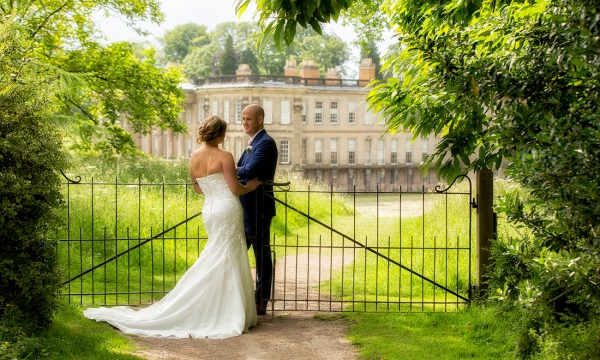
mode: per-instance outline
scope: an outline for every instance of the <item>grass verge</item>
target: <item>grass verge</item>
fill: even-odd
[[[121,360],[144,359],[132,354],[137,348],[129,339],[106,323],[98,323],[83,317],[82,308],[72,305],[63,305],[55,315],[51,326],[42,336],[41,341],[48,354],[47,358],[68,360],[72,359],[103,360],[109,359],[114,360]]]
[[[342,313],[343,317],[350,322],[348,338],[356,348],[360,359],[466,359],[514,359],[513,347],[515,343],[514,324],[520,312],[514,309],[510,310],[499,306],[488,306],[474,305],[463,311],[452,313]]]

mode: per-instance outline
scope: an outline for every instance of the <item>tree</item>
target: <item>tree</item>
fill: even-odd
[[[219,60],[224,49],[228,38],[232,38],[234,51],[252,63],[257,62],[256,67],[251,69],[254,74],[283,75],[286,60],[293,59],[299,62],[303,60],[314,60],[319,63],[321,72],[325,73],[328,68],[335,67],[344,75],[343,65],[349,58],[348,46],[338,36],[326,33],[322,36],[318,36],[317,32],[299,27],[295,43],[288,47],[279,49],[273,42],[266,42],[260,58],[254,46],[257,40],[256,24],[247,22],[238,23],[228,22],[217,25],[208,35],[211,40],[210,45],[205,45],[202,49],[192,46],[189,54],[183,61],[184,66],[183,70],[186,77],[191,79],[222,74],[219,70]],[[239,63],[246,63],[241,59]]]
[[[0,26],[0,75],[0,168],[0,323],[5,324],[22,321],[21,327],[26,331],[49,324],[57,302],[58,289],[61,285],[57,265],[56,242],[48,239],[58,220],[57,208],[62,202],[58,171],[67,164],[66,155],[62,150],[61,133],[46,118],[53,109],[47,89],[28,69],[27,49],[32,43],[9,21]]]
[[[238,60],[235,51],[233,47],[233,38],[228,35],[223,52],[220,54],[219,63],[219,70],[221,76],[234,75],[238,67]]]
[[[135,122],[135,129],[143,133],[149,131],[153,126],[173,128],[177,133],[185,130],[178,120],[179,106],[185,94],[176,86],[181,82],[181,75],[176,69],[158,70],[153,52],[148,50],[144,59],[136,58],[132,46],[124,43],[104,45],[92,18],[93,13],[109,12],[118,14],[131,24],[146,20],[157,22],[163,20],[156,0],[139,0],[134,2],[121,0],[107,2],[103,0],[66,2],[53,0],[42,3],[28,2],[0,1],[0,14],[23,33],[29,43],[24,56],[29,60],[25,66],[39,79],[41,84],[51,90],[52,108],[51,119],[72,128],[76,134],[84,135],[84,139],[76,140],[88,148],[97,143],[107,151],[131,151],[131,137],[120,126],[121,118]]]
[[[240,57],[240,64],[248,64],[252,74],[259,74],[259,70],[258,65],[259,61],[256,55],[255,51],[254,51],[250,48],[246,48],[241,52]]]
[[[392,27],[390,18],[387,14],[385,10],[391,2],[384,0],[372,0],[368,2],[358,1],[353,2],[349,8],[341,11],[342,19],[342,24],[349,25],[354,28],[357,39],[356,42],[362,49],[371,42],[376,43],[383,41],[383,34]]]
[[[386,119],[387,132],[409,130],[416,137],[433,133],[441,137],[435,152],[423,164],[424,171],[432,164],[442,177],[450,180],[469,170],[498,169],[504,160],[508,161],[508,172],[527,191],[526,198],[509,192],[500,207],[514,224],[525,229],[522,236],[497,241],[491,289],[501,288],[501,298],[515,300],[531,309],[530,317],[538,317],[534,324],[524,319],[523,336],[530,346],[519,354],[524,357],[548,347],[543,335],[551,334],[550,341],[562,345],[560,336],[575,331],[571,324],[577,324],[578,339],[592,339],[600,316],[600,236],[599,173],[596,165],[600,160],[600,116],[598,111],[600,78],[600,3],[591,0],[505,1],[464,2],[460,1],[423,2],[383,0],[378,8],[383,9],[401,44],[398,50],[387,55],[385,66],[402,77],[374,83],[368,98],[370,105]],[[277,44],[292,43],[295,24],[310,24],[316,31],[321,23],[338,17],[342,8],[349,9],[353,1],[321,1],[318,7],[302,7],[285,0],[276,7],[267,2],[258,2],[263,37],[273,36]],[[591,344],[593,355],[600,351],[595,343],[577,345],[580,350]],[[561,353],[563,357],[586,358],[574,350],[573,354]],[[243,11],[250,1],[241,1],[237,11]],[[357,2],[365,10],[369,1]],[[368,19],[358,19],[361,24],[368,26]]]
[[[163,47],[163,51],[165,58],[169,61],[177,63],[181,63],[188,54],[195,48],[201,47],[208,44],[210,41],[207,34],[207,30],[206,26],[193,23],[188,23],[177,26],[171,30],[166,31],[163,37],[159,39],[160,42]]]
[[[218,61],[214,61],[215,54],[218,54],[219,48],[213,43],[209,44],[192,50],[186,57],[183,62],[183,71],[187,79],[199,79],[207,77],[214,76],[214,70],[218,68]]]
[[[342,74],[346,72],[342,67],[349,57],[348,45],[342,41],[337,35],[325,33],[321,35],[309,30],[299,30],[296,32],[308,32],[299,45],[298,55],[294,56],[299,60],[316,60],[320,68],[321,75],[326,73],[328,68],[338,68]]]

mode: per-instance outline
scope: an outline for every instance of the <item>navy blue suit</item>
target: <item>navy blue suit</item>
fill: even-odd
[[[252,246],[256,260],[257,277],[256,290],[256,303],[265,306],[270,295],[272,280],[272,261],[270,251],[270,227],[272,219],[275,214],[275,200],[265,194],[272,196],[272,186],[266,185],[261,185],[254,191],[239,197],[244,211],[244,221],[248,248]],[[262,182],[273,181],[278,157],[278,152],[275,141],[263,130],[256,134],[251,144],[252,148],[250,152],[244,151],[237,164],[238,168],[237,173],[240,183],[244,184],[249,180],[257,177]]]

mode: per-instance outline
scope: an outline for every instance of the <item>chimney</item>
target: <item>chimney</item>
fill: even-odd
[[[335,68],[330,68],[327,70],[326,79],[326,85],[331,85],[336,86],[334,85],[340,86],[341,84],[341,76]]]
[[[241,76],[251,75],[252,73],[252,72],[248,64],[239,64],[239,66],[237,70],[236,71],[236,75]]]
[[[286,60],[286,64],[284,67],[284,76],[291,76],[295,77],[298,76],[298,71],[295,60]]]
[[[320,78],[319,72],[318,68],[313,60],[304,60],[302,66],[300,69],[300,77],[306,79],[316,79]]]
[[[179,68],[183,67],[182,66],[180,63],[174,62],[172,62],[170,61],[166,63],[165,67],[168,68],[174,67]]]
[[[368,84],[375,76],[376,65],[373,63],[371,58],[364,58],[359,65],[359,86],[367,86]]]

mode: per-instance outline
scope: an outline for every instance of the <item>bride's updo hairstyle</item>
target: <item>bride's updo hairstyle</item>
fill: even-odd
[[[227,124],[224,120],[217,116],[210,116],[203,121],[200,125],[198,132],[199,137],[197,139],[197,143],[210,143],[225,133],[227,129]]]

